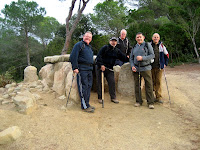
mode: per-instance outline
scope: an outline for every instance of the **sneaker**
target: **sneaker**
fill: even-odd
[[[90,105],[91,109],[95,110],[95,107]]]
[[[101,105],[103,102],[103,100],[102,99],[98,99],[98,101]]]
[[[151,103],[148,107],[150,108],[148,109],[154,109],[154,105],[152,104]]]
[[[94,113],[94,109],[93,109],[90,107],[86,109],[83,109],[84,112],[93,113]]]
[[[119,103],[119,101],[115,99],[111,99],[111,102],[118,103]]]
[[[136,107],[140,107],[142,105],[139,103],[135,103],[134,106]]]

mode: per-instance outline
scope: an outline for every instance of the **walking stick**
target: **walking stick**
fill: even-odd
[[[139,82],[139,99],[141,102],[141,79],[140,66],[140,62],[137,63],[139,63],[138,66],[138,70],[139,76],[138,74]]]
[[[66,107],[67,107],[69,99],[69,98],[71,91],[72,86],[75,75],[75,73],[73,73],[72,76],[72,81],[69,92],[67,100]]]
[[[103,70],[101,74],[102,84],[102,108],[104,108],[104,74]]]
[[[171,101],[169,92],[168,85],[165,72],[165,67],[164,70],[164,75],[167,88],[169,100],[169,104],[171,105]]]

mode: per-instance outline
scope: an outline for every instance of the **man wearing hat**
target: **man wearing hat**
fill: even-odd
[[[120,102],[116,99],[116,97],[115,84],[113,67],[115,64],[116,59],[118,59],[122,61],[127,61],[129,60],[127,56],[126,56],[116,47],[117,43],[117,38],[115,37],[111,37],[108,45],[104,45],[100,50],[97,56],[97,62],[98,84],[98,99],[99,103],[102,103],[102,99],[101,78],[101,73],[103,70],[105,76],[108,83],[109,88],[109,92],[111,100],[111,102],[118,103]]]

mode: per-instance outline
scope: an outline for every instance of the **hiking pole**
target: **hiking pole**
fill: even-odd
[[[138,70],[139,76],[138,74],[139,82],[139,99],[141,102],[141,79],[140,66],[140,62],[138,62]]]
[[[69,98],[71,91],[73,82],[75,75],[75,73],[73,73],[72,76],[72,81],[69,92],[67,100],[66,107],[67,107],[69,99]]]
[[[165,67],[164,69],[164,75],[167,88],[169,98],[169,102],[171,106],[171,101],[169,92],[168,85],[165,72]]]
[[[104,74],[103,70],[101,74],[102,84],[102,108],[104,108]]]

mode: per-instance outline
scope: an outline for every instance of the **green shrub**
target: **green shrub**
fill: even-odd
[[[0,87],[5,87],[7,83],[8,84],[9,84],[13,82],[14,80],[13,81],[13,76],[16,72],[16,71],[15,67],[11,67],[8,69],[9,70],[5,72],[5,74],[0,75]]]

